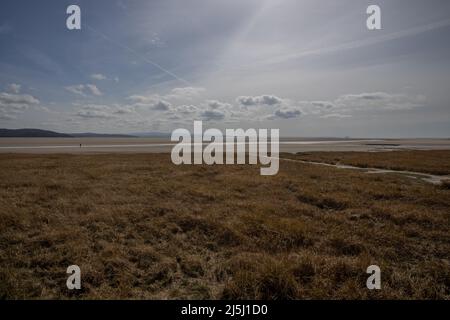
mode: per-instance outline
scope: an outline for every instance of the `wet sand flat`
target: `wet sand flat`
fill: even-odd
[[[41,154],[54,153],[161,153],[170,152],[175,143],[163,138],[0,138],[0,153],[37,153]],[[291,138],[282,138],[280,141],[280,152],[287,152],[291,153],[317,151],[371,151],[408,150],[446,150],[450,149],[450,139],[341,139],[313,139]]]

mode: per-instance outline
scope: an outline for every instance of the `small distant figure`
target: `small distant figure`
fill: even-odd
[[[81,149],[82,145],[82,144],[80,144],[79,146]]]

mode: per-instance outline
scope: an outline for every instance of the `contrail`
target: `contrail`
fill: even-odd
[[[97,30],[91,26],[85,23],[84,24],[85,26],[93,32],[97,34],[109,42],[117,46],[130,52],[145,62],[155,67],[177,80],[184,83],[185,84],[190,85],[190,83],[186,80],[178,76],[172,72],[164,68],[164,67],[157,63],[151,60],[139,53],[135,50],[112,39],[103,33]]]
[[[339,44],[333,46],[301,51],[293,53],[275,56],[260,60],[250,64],[233,66],[229,69],[252,68],[281,63],[291,60],[304,58],[309,56],[326,54],[360,48],[381,43],[388,41],[400,39],[417,35],[438,29],[450,26],[450,19],[446,19],[423,25],[409,28],[404,30],[360,40],[352,41]]]
[[[381,43],[387,41],[395,40],[416,35],[437,29],[448,27],[450,24],[450,19],[445,19],[425,25],[418,26],[407,29],[371,38],[360,40],[348,42],[334,46],[310,50],[305,51],[269,59],[268,61],[273,62],[280,62],[284,60],[299,58],[306,56],[312,55],[316,55],[333,52],[346,50],[359,48],[376,44]]]

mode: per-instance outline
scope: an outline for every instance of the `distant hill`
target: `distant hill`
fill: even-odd
[[[70,135],[62,133],[60,133],[52,131],[37,129],[32,129],[27,128],[23,129],[0,129],[0,137],[71,137]]]
[[[137,136],[122,134],[113,134],[87,133],[69,133],[71,134],[62,133],[46,130],[26,128],[24,129],[0,129],[0,137],[55,137],[78,138],[87,138],[91,137],[96,138],[131,138]]]
[[[172,134],[163,132],[139,132],[128,134],[110,134],[86,132],[78,133],[62,133],[46,130],[28,128],[20,129],[0,129],[0,137],[56,137],[89,138],[163,138],[170,138]],[[338,137],[280,137],[284,140],[319,141],[323,140],[326,141],[336,141],[352,139],[353,140],[361,140],[360,138]],[[372,140],[370,139],[362,139],[365,140]]]
[[[103,138],[101,137],[108,138],[130,138],[137,137],[133,135],[121,134],[108,134],[90,133],[70,133],[70,136],[80,138],[90,137],[94,137]]]
[[[138,137],[155,138],[170,138],[171,134],[170,133],[156,132],[139,132],[137,133],[133,133],[133,135]]]

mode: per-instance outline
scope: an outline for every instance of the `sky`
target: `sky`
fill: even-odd
[[[281,136],[320,137],[450,137],[450,1],[444,0],[187,0],[52,0],[29,1],[21,0],[2,0],[0,4],[0,128],[38,128],[70,133],[81,132],[124,133],[147,132],[170,132],[178,127],[192,130],[194,120],[203,120],[205,128],[279,128]],[[81,9],[81,30],[68,30],[66,26],[66,7],[76,3]],[[381,30],[367,30],[367,7],[373,3],[381,8]]]

